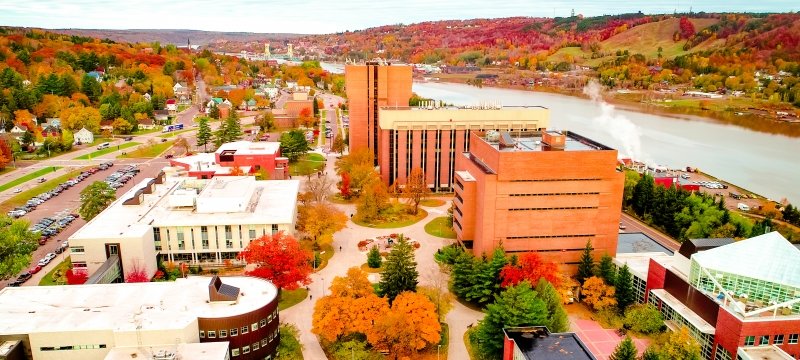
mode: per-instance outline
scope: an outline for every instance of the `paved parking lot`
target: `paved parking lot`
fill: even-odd
[[[59,212],[76,212],[80,204],[80,191],[90,184],[95,181],[101,181],[114,172],[131,164],[136,164],[142,172],[116,191],[118,195],[123,194],[144,178],[155,176],[164,166],[168,165],[168,161],[159,158],[150,160],[136,159],[114,160],[114,165],[111,169],[100,171],[91,175],[77,185],[70,188],[40,205],[33,211],[22,217],[34,223],[45,217],[50,217]],[[53,252],[65,240],[87,222],[83,218],[78,218],[66,227],[58,234],[48,240],[46,244],[41,246],[32,253],[32,260],[29,268],[34,266],[37,262],[49,252]],[[59,255],[49,264],[22,285],[25,286],[33,286],[38,284],[42,277],[67,258],[66,252]],[[8,280],[0,281],[0,289],[4,287],[16,278],[15,276]]]

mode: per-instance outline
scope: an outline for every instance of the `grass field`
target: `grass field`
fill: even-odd
[[[179,131],[174,131],[161,135],[160,135],[157,137],[164,138],[169,138],[174,137],[183,133],[195,130],[194,128],[187,128],[189,129],[177,130]]]
[[[45,286],[62,285],[66,284],[66,279],[64,276],[66,272],[71,266],[71,260],[68,256],[64,261],[60,263],[43,277],[40,281],[38,285],[41,286]],[[62,255],[58,255],[53,261],[57,261]]]
[[[444,205],[446,202],[444,200],[432,198],[426,198],[428,199],[423,199],[420,203],[421,206],[432,207],[438,207]]]
[[[62,167],[47,167],[38,170],[6,183],[0,186],[0,192],[4,191],[38,177],[46,174],[51,173]]]
[[[157,126],[151,129],[140,129],[130,135],[141,135],[155,133],[161,131],[161,127],[159,126]]]
[[[0,212],[4,213],[18,206],[25,204],[30,199],[40,194],[53,189],[62,183],[80,174],[84,169],[80,169],[78,170],[72,171],[64,175],[55,178],[18,194],[0,204]]]
[[[98,150],[91,153],[74,158],[73,160],[84,160],[96,158],[103,155],[120,150],[132,147],[141,144],[137,142],[126,142],[116,146],[111,146],[108,148],[102,150]]]
[[[281,290],[279,303],[278,306],[278,310],[282,311],[295,305],[303,301],[308,295],[308,290],[304,288],[299,288],[295,290]]]
[[[322,155],[314,153],[307,153],[299,158],[298,160],[290,164],[290,174],[293,176],[302,176],[316,173],[324,168],[325,164],[325,159]]]
[[[672,18],[652,23],[640,25],[616,35],[602,42],[601,44],[603,52],[613,52],[617,50],[628,50],[632,54],[640,53],[649,58],[656,58],[658,53],[658,48],[662,47],[662,57],[667,59],[690,52],[706,49],[714,45],[710,43],[703,43],[687,51],[682,50],[686,40],[675,42],[672,35],[679,30],[679,18]],[[718,19],[690,19],[695,28],[698,32],[703,29],[718,22]]]
[[[364,271],[368,273],[380,273],[383,269],[383,265],[385,261],[385,259],[384,258],[384,262],[381,263],[381,267],[377,268],[373,268],[369,267],[368,263],[366,263],[362,264],[360,268]]]
[[[403,214],[404,216],[399,217],[399,219],[388,221],[381,221],[367,222],[356,220],[356,217],[353,218],[353,222],[359,225],[366,227],[386,229],[406,227],[414,224],[418,222],[426,217],[428,213],[423,209],[419,209],[418,215]]]
[[[437,217],[425,225],[425,230],[428,234],[439,237],[443,238],[454,239],[456,238],[456,234],[449,222],[447,217]]]
[[[149,146],[145,144],[133,151],[127,152],[123,155],[120,155],[116,158],[153,158],[157,157],[172,146],[174,143],[174,141],[168,141]]]

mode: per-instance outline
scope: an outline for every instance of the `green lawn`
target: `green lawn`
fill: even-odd
[[[85,169],[79,169],[50,180],[42,184],[17,194],[11,198],[0,204],[0,210],[4,213],[16,207],[24,204],[31,198],[55,188],[62,183],[80,174]]]
[[[316,173],[324,169],[325,163],[325,159],[322,155],[314,153],[307,153],[294,162],[290,164],[290,174],[293,176],[303,176]]]
[[[381,267],[377,268],[373,268],[369,267],[368,263],[366,263],[362,264],[360,268],[364,271],[368,273],[378,273],[382,272],[383,268],[383,264],[385,263],[385,258],[384,260],[381,264]]]
[[[38,177],[55,171],[62,167],[47,167],[38,170],[6,183],[0,186],[0,192],[4,191]]]
[[[420,209],[416,216],[408,214],[403,214],[403,215],[388,221],[379,221],[367,222],[359,220],[355,216],[352,221],[357,224],[365,227],[380,228],[385,229],[406,227],[414,224],[418,222],[426,217],[428,213],[424,209]]]
[[[193,128],[187,128],[189,129],[184,128],[183,130],[174,131],[161,135],[158,136],[161,138],[169,138],[174,137],[180,134],[191,131],[196,130]]]
[[[162,130],[160,126],[157,126],[151,129],[140,129],[130,135],[135,135],[133,136],[140,135],[149,134],[159,132]]]
[[[431,198],[427,198],[429,199],[423,199],[420,203],[421,206],[432,207],[438,207],[444,205],[446,202],[443,200]]]
[[[303,301],[308,295],[309,291],[302,287],[295,290],[281,290],[279,303],[278,308],[279,311],[282,311],[295,305]]]
[[[153,158],[157,157],[172,146],[174,143],[174,141],[169,141],[167,142],[163,142],[150,146],[146,144],[142,146],[131,152],[127,152],[123,155],[120,155],[116,158]]]
[[[102,150],[98,150],[91,153],[74,158],[73,160],[84,160],[96,158],[103,155],[120,150],[132,147],[141,144],[137,142],[126,142],[119,145],[113,145],[108,148]]]
[[[447,217],[437,217],[425,225],[425,230],[428,234],[439,237],[443,238],[454,239],[456,238],[456,234],[449,222]]]
[[[43,277],[40,281],[38,285],[41,286],[45,286],[62,285],[66,284],[66,280],[65,275],[66,271],[71,267],[71,260],[68,256],[64,261],[60,263]],[[52,261],[54,261],[63,255],[59,255]]]

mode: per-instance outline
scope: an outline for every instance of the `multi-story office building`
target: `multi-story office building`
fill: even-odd
[[[121,196],[106,209],[69,237],[70,255],[75,269],[86,269],[91,276],[90,280],[103,283],[121,279],[135,268],[144,269],[149,277],[154,275],[159,256],[163,261],[186,263],[192,265],[218,265],[235,258],[254,239],[281,231],[294,234],[297,195],[299,190],[299,182],[295,180],[279,180],[257,181],[251,176],[222,176],[207,180],[183,177],[168,177],[162,172],[155,178],[146,179]]]
[[[669,255],[660,252],[651,254],[648,262],[641,258],[649,254],[624,254],[614,260],[618,265],[627,264],[631,268],[635,283],[645,283],[644,302],[654,305],[661,311],[668,329],[675,330],[685,327],[700,345],[703,358],[710,360],[755,359],[768,352],[775,359],[800,358],[800,250],[775,231],[745,240],[733,242],[729,239],[701,239],[683,243],[679,252]],[[753,350],[753,346],[759,346],[763,350]]]
[[[9,358],[21,358],[39,360],[76,360],[131,359],[131,354],[139,353],[146,355],[145,359],[249,360],[275,359],[279,340],[279,325],[277,289],[271,282],[253,277],[206,277],[196,276],[169,282],[51,286],[8,287],[0,291],[0,344],[10,343],[14,352]]]
[[[549,121],[549,110],[542,107],[511,107],[457,108],[453,107],[443,108],[422,106],[418,107],[401,107],[397,108],[389,106],[379,109],[380,144],[378,151],[378,163],[382,180],[388,184],[403,184],[412,169],[419,168],[423,170],[427,184],[433,191],[453,192],[456,158],[468,150],[471,139],[469,135],[471,131],[497,130],[515,132],[547,128]]]
[[[350,151],[367,148],[372,150],[376,166],[378,163],[378,149],[381,142],[379,138],[379,108],[386,106],[408,107],[411,95],[412,73],[412,66],[393,64],[380,61],[374,61],[361,65],[346,65],[345,70],[346,90],[348,98],[348,107],[350,119],[349,147]]]
[[[469,151],[456,157],[454,226],[458,240],[477,255],[488,253],[501,244],[510,253],[537,252],[547,259],[563,265],[564,270],[574,271],[587,241],[591,240],[597,259],[604,253],[612,256],[616,253],[624,174],[616,169],[617,151],[577,134],[548,131],[487,131],[470,133]]]

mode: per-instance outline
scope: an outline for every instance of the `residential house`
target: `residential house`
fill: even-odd
[[[220,113],[220,118],[223,119],[228,117],[233,108],[231,104],[226,99],[226,102],[224,102],[218,105],[218,106]]]
[[[154,110],[154,117],[156,122],[163,123],[163,122],[168,120],[169,116],[169,112],[166,110]]]
[[[166,101],[166,110],[174,112],[177,111],[177,103],[176,99],[169,99],[167,100]]]
[[[43,128],[42,132],[42,136],[46,138],[47,137],[56,137],[60,138],[61,136],[61,129],[55,126],[51,125],[48,125]]]
[[[156,127],[156,125],[153,119],[151,118],[142,118],[144,119],[140,119],[138,123],[138,127],[141,129],[152,129]]]
[[[73,135],[75,143],[86,144],[90,144],[94,142],[94,136],[92,132],[88,130],[85,127],[80,130],[74,133]]]
[[[100,124],[100,130],[102,131],[106,131],[113,132],[113,120],[102,120]]]
[[[104,72],[100,71],[92,71],[85,74],[95,79],[96,81],[101,82],[104,74]]]
[[[61,122],[60,118],[46,118],[45,123],[47,125],[53,126],[59,128],[61,128]]]
[[[26,127],[22,127],[18,125],[14,125],[14,126],[9,132],[10,135],[14,138],[18,140],[27,132],[27,128]]]
[[[148,102],[151,101],[151,95],[149,93],[145,93],[143,96],[143,98],[147,100]]]

